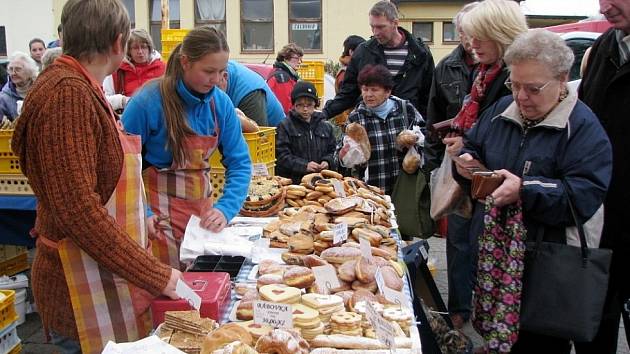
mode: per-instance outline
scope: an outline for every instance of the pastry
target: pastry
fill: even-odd
[[[304,256],[302,259],[304,266],[311,268],[318,266],[328,265],[329,263],[320,257],[316,255],[311,255]]]
[[[383,238],[381,234],[375,231],[370,230],[366,228],[354,228],[351,233],[354,239],[358,241],[363,238],[369,241],[370,245],[374,247],[380,246],[382,238]]]
[[[343,175],[335,171],[334,171],[326,169],[320,171],[321,175],[325,178],[332,178],[341,180],[343,179]]]
[[[313,284],[315,280],[314,272],[309,268],[300,266],[295,266],[289,268],[285,271],[283,276],[284,284],[292,287],[301,288],[307,288]]]
[[[245,205],[256,206],[264,205],[270,202],[282,194],[283,190],[282,186],[279,183],[274,177],[262,176],[254,176],[250,183],[247,196],[245,200]]]
[[[215,350],[219,349],[232,342],[239,341],[248,345],[253,345],[253,338],[246,329],[235,323],[228,323],[213,332],[208,334],[203,340],[201,348],[201,353],[211,353]]]
[[[310,329],[319,327],[321,324],[318,311],[308,306],[301,304],[293,304],[292,307],[292,313],[293,325],[301,329]]]
[[[300,301],[301,293],[300,289],[292,287],[281,286],[277,284],[273,284],[262,286],[259,290],[260,298],[266,301],[282,303],[291,304],[295,303]]]
[[[356,313],[352,312],[341,311],[336,313],[332,314],[330,319],[331,331],[332,334],[342,334],[354,336],[361,336],[363,332],[360,323],[361,325],[362,316]]]
[[[252,321],[254,320],[249,320],[251,321],[238,322],[236,323],[240,326],[246,329],[250,334],[253,338],[255,340],[256,340],[260,337],[267,334],[272,331],[273,328],[270,326],[262,324],[257,324]]]
[[[340,286],[335,288],[327,289],[320,289],[317,284],[318,283],[313,283],[313,285],[309,288],[309,292],[311,293],[322,294],[335,294],[339,292],[350,290],[351,290],[351,284],[348,282],[343,281],[339,279],[339,282]]]
[[[284,266],[273,260],[268,259],[264,259],[259,262],[258,267],[258,273],[259,275],[270,274],[279,274],[281,275],[284,270]]]
[[[361,253],[360,249],[356,248],[348,247],[332,247],[325,250],[320,254],[322,258],[330,263],[341,264],[349,260],[357,259],[361,257]]]
[[[354,198],[335,198],[325,204],[324,206],[330,214],[343,214],[352,210],[356,207],[358,201]]]
[[[331,230],[323,230],[325,231],[320,231],[318,235],[315,236],[316,240],[331,242],[334,240],[334,232]]]
[[[378,340],[369,338],[340,335],[319,335],[310,342],[310,343],[313,348],[324,348],[353,349],[371,350],[374,349],[389,349],[385,344]],[[394,337],[396,348],[411,348],[412,344],[411,340],[409,338],[401,337]]]
[[[412,130],[406,129],[399,133],[396,139],[396,142],[399,146],[407,148],[414,146],[417,143],[418,139],[418,135],[415,134]]]
[[[403,287],[403,282],[401,278],[395,270],[391,267],[384,267],[380,268],[381,274],[383,278],[385,286],[391,289],[398,291],[402,291]]]
[[[374,256],[378,256],[382,257],[386,259],[397,259],[397,255],[388,249],[384,249],[375,247],[371,247],[373,257]]]
[[[314,249],[314,252],[321,255],[321,251],[322,252],[332,247],[332,241],[315,241],[313,245]]]
[[[378,302],[378,300],[376,296],[371,292],[367,290],[363,289],[355,290],[348,304],[350,310],[354,310],[354,308],[355,304],[361,301],[365,301]]]
[[[336,292],[335,295],[339,296],[343,299],[344,305],[347,309],[349,309],[348,304],[354,293],[354,291],[352,290],[346,290],[344,291]]]
[[[236,295],[241,296],[241,297],[251,289],[256,289],[256,285],[252,283],[235,283],[234,286],[234,291]]]
[[[253,300],[247,301],[241,300],[238,305],[237,307],[236,314],[236,318],[240,320],[244,320],[244,321],[253,319]]]
[[[318,180],[323,179],[323,176],[319,173],[311,173],[302,177],[301,182],[310,189],[314,189],[315,188],[315,184]]]
[[[257,280],[256,287],[258,290],[261,287],[265,285],[274,284],[283,284],[283,276],[282,276],[278,274],[263,274],[265,275],[260,275]]]
[[[341,297],[334,295],[308,294],[304,294],[301,299],[302,303],[312,308],[319,310],[323,310],[338,307],[339,305],[343,305],[343,300]]]
[[[389,260],[389,265],[395,270],[398,275],[398,276],[402,278],[404,275],[404,269],[402,265],[398,262],[393,260]]]
[[[305,255],[303,254],[296,253],[290,252],[285,252],[281,254],[281,257],[284,262],[289,265],[303,265],[303,261],[302,260]]]
[[[309,254],[313,253],[313,237],[299,234],[292,237],[288,240],[288,246],[289,252],[297,253],[302,254]]]
[[[339,279],[340,279],[347,282],[352,282],[356,280],[356,266],[357,260],[351,260],[345,262],[339,266],[338,271],[338,275]]]
[[[290,237],[300,232],[301,224],[301,222],[289,222],[287,223],[282,223],[279,227],[279,231],[283,234]]]
[[[369,139],[367,133],[365,129],[361,124],[357,123],[351,123],[346,126],[345,133],[348,137],[355,141],[359,146],[364,157],[366,161],[370,159],[371,149]]]
[[[355,280],[352,284],[352,289],[356,291],[356,290],[365,289],[375,294],[378,289],[378,287],[376,281],[373,281],[368,283],[364,283],[358,280]]]
[[[366,223],[366,219],[361,217],[359,218],[355,217],[351,217],[339,216],[334,219],[334,223],[336,224],[343,223],[347,224],[349,228],[359,227],[360,226]]]
[[[256,343],[255,349],[261,353],[286,354],[308,354],[310,348],[308,343],[294,330],[278,329],[274,329],[272,332],[264,336],[260,337]]]
[[[362,257],[356,261],[355,268],[356,279],[363,283],[371,283],[375,281],[375,275],[377,267],[374,263],[366,258]]]

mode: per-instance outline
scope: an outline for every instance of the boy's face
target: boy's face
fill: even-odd
[[[312,99],[307,97],[301,97],[296,100],[294,107],[295,110],[300,116],[303,120],[309,121],[315,109],[316,102]]]

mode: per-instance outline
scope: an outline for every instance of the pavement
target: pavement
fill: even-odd
[[[42,354],[57,353],[54,346],[47,344],[45,338],[39,316],[35,313],[27,315],[26,322],[18,327],[18,335],[22,340],[22,353],[31,354]],[[435,264],[434,280],[438,288],[445,303],[447,303],[448,290],[448,285],[446,271],[446,252],[445,254],[446,244],[445,239],[437,238],[431,238],[429,241],[430,246],[429,255],[430,263]],[[623,323],[620,323],[620,331],[617,354],[630,354],[630,350],[623,331]]]

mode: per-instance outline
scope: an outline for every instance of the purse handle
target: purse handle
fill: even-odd
[[[573,193],[571,188],[567,182],[563,178],[562,182],[567,196],[567,201],[571,215],[575,223],[579,236],[582,259],[582,266],[585,268],[588,262],[589,251],[586,240],[583,224],[579,222],[572,198]],[[537,233],[536,242],[536,248],[533,253],[536,254],[539,247],[542,242],[543,237],[544,233],[544,227],[540,227]]]

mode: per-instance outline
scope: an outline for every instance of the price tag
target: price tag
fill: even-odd
[[[176,294],[182,298],[187,300],[192,307],[199,311],[201,304],[201,297],[195,293],[193,289],[188,286],[185,282],[180,279],[177,281],[176,288]]]
[[[335,244],[339,244],[348,239],[348,227],[346,223],[341,223],[339,224],[335,224],[333,228],[333,243]]]
[[[370,261],[372,260],[372,252],[371,245],[368,240],[364,238],[359,238],[360,249],[363,257]]]
[[[337,276],[335,268],[331,265],[324,265],[311,268],[314,274],[316,283],[319,289],[323,289],[327,295],[331,289],[339,288],[341,285]]]
[[[344,188],[340,180],[334,179],[333,178],[332,182],[334,190],[338,197],[346,197],[345,189]]]
[[[387,321],[377,312],[369,301],[366,304],[366,316],[369,322],[375,330],[377,338],[391,350],[395,350],[395,331],[392,325]]]
[[[379,266],[375,274],[375,279],[380,293],[382,294],[384,293],[385,283]]]
[[[423,245],[419,247],[420,252],[423,258],[426,260],[428,259],[428,253],[424,246],[425,245]]]
[[[253,305],[254,315],[254,323],[262,325],[268,325],[274,328],[293,328],[292,319],[292,306],[287,304],[277,303],[262,301],[254,301]]]
[[[252,175],[255,176],[269,176],[269,173],[267,167],[265,163],[255,163],[253,164]]]
[[[404,293],[394,290],[386,286],[385,285],[383,289],[383,294],[386,299],[402,307],[409,308],[408,303]]]

